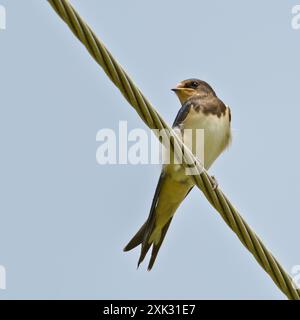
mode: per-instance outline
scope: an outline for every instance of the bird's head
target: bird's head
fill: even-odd
[[[195,95],[197,95],[203,97],[210,95],[216,95],[214,91],[210,85],[204,81],[197,79],[189,79],[179,82],[176,87],[172,89],[171,90],[175,92],[179,99],[182,105],[186,100]]]

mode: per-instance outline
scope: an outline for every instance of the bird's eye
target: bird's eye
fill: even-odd
[[[195,81],[194,81],[189,85],[193,88],[197,88],[198,87],[198,83]]]

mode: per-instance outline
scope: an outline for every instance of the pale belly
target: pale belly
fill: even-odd
[[[205,115],[201,112],[192,111],[192,113],[184,123],[183,129],[192,129],[193,134],[188,133],[183,135],[184,142],[193,152],[203,164],[206,169],[210,167],[220,154],[224,151],[231,141],[231,133],[229,116],[229,112],[227,108],[225,115],[222,115],[220,118],[215,115]],[[194,133],[197,131],[194,129],[198,129],[198,135]]]
[[[201,162],[207,170],[213,163],[229,144],[231,140],[231,132],[229,116],[229,112],[227,108],[225,115],[223,115],[219,118],[215,115],[205,115],[201,112],[191,111],[189,117],[185,120],[180,129],[178,127],[174,128],[175,133],[182,139],[185,144]],[[179,181],[186,180],[186,176],[183,167],[179,164],[178,165],[174,164],[174,156],[170,149],[164,149],[163,157],[165,165],[164,166],[164,170],[173,177],[174,180]],[[178,158],[179,163],[182,163],[182,158]]]

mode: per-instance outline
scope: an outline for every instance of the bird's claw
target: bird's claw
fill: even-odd
[[[216,180],[215,176],[211,176],[212,188],[214,192],[218,187],[219,185],[217,179]]]

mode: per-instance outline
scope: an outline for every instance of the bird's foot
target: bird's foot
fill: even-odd
[[[215,191],[217,189],[219,185],[217,179],[216,180],[215,176],[211,176],[211,179],[213,191]]]

